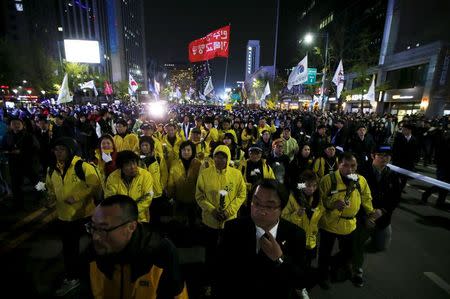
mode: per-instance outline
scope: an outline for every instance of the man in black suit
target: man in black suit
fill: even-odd
[[[345,145],[347,141],[348,136],[348,132],[346,127],[345,126],[344,120],[340,119],[339,119],[335,121],[334,127],[335,127],[332,133],[331,143],[336,147],[338,146],[342,148],[344,148]]]
[[[415,163],[418,158],[418,150],[419,146],[416,138],[412,134],[413,126],[408,123],[404,123],[402,127],[402,133],[397,135],[394,141],[393,145],[393,149],[392,164],[399,167],[412,171],[414,171],[415,167]],[[408,177],[404,175],[400,176],[401,184],[401,188],[402,192],[405,187]]]
[[[189,134],[191,130],[191,129],[195,128],[195,125],[191,123],[190,122],[189,116],[185,115],[183,118],[183,121],[181,125],[182,132],[185,140],[188,140],[189,138]]]
[[[251,206],[251,217],[237,219],[226,222],[222,237],[219,246],[216,294],[218,298],[294,298],[296,289],[304,288],[305,233],[295,225],[281,218],[281,212],[288,202],[288,194],[282,185],[272,179],[265,179],[253,187]]]

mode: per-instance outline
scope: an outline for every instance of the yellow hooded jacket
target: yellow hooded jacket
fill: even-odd
[[[221,152],[227,154],[227,167],[222,170],[217,170],[216,167],[209,167],[201,170],[197,181],[196,192],[195,196],[198,204],[202,210],[202,222],[210,228],[219,229],[223,229],[225,221],[236,218],[239,209],[246,199],[246,189],[244,180],[240,171],[230,166],[229,167],[230,157],[230,152],[228,147],[224,145],[220,145],[215,149],[214,154]],[[213,211],[220,208],[220,196],[219,191],[226,191],[224,202],[224,209],[227,219],[223,222],[217,221],[213,216]]]
[[[153,182],[152,175],[146,170],[138,167],[138,174],[133,179],[129,185],[125,184],[121,176],[121,169],[116,170],[110,174],[106,182],[105,197],[107,197],[118,194],[122,195],[126,195],[138,202],[139,221],[144,222],[150,222],[149,208],[154,194],[153,187]]]
[[[265,159],[260,159],[262,160],[263,170],[263,178],[266,179],[276,179],[274,174],[272,168],[267,164]],[[251,184],[247,182],[246,171],[248,159],[240,162],[239,169],[239,170],[243,176],[247,189],[248,193],[252,188],[252,186]]]
[[[310,219],[305,212],[300,217],[298,214],[298,210],[300,209],[300,205],[297,201],[291,192],[288,203],[282,212],[282,218],[283,218],[295,224],[301,228],[305,231],[306,239],[306,248],[311,249],[315,248],[317,244],[318,226],[320,220],[324,212],[324,208],[320,200]],[[309,204],[311,204],[312,198],[311,196]]]
[[[59,219],[65,221],[71,221],[86,217],[90,215],[95,207],[94,202],[95,197],[101,189],[101,183],[100,178],[94,166],[88,163],[82,163],[82,167],[85,175],[85,181],[81,180],[77,175],[75,171],[75,163],[82,158],[74,156],[71,163],[64,176],[63,176],[57,168],[49,174],[47,174],[46,183],[49,199],[56,199],[56,211]],[[70,197],[74,198],[76,202],[73,204],[69,204],[64,201]]]
[[[361,192],[354,188],[349,195],[349,206],[342,211],[333,208],[333,203],[339,200],[344,201],[347,191],[347,187],[342,180],[339,170],[334,172],[337,184],[336,189],[338,190],[332,190],[331,173],[324,176],[320,182],[319,187],[322,202],[326,210],[320,222],[320,227],[329,232],[342,235],[350,234],[356,227],[356,216],[361,206],[365,209],[366,213],[369,214],[373,211],[371,192],[366,180],[363,176],[358,175],[358,180]]]

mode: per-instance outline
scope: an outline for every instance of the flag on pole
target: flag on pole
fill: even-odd
[[[57,104],[61,104],[70,102],[73,100],[73,96],[70,93],[69,87],[68,84],[68,77],[67,72],[65,75],[59,91],[57,102]]]
[[[81,90],[82,89],[93,89],[95,96],[98,96],[98,94],[97,90],[95,86],[94,80],[92,80],[82,83],[79,84]]]
[[[265,98],[269,95],[271,94],[270,85],[269,87],[269,82],[267,82],[263,93],[260,99],[261,105],[261,106],[265,106]]]
[[[112,86],[109,82],[105,80],[104,83],[104,93],[105,95],[109,95],[113,94],[113,91]]]
[[[138,89],[138,85],[136,81],[134,79],[130,73],[129,75],[129,94],[131,95]]]
[[[189,60],[191,63],[196,62],[208,60],[212,59],[216,57],[228,57],[230,37],[230,25],[227,25],[212,32],[207,35],[206,36],[191,42],[188,47],[188,52]]]
[[[241,88],[242,98],[243,100],[247,99],[247,94],[245,86],[245,84],[243,84]]]
[[[333,77],[332,81],[337,87],[336,97],[337,99],[339,98],[344,86],[344,71],[343,66],[342,59],[341,59]]]
[[[154,81],[154,90],[157,95],[161,94],[160,93],[160,83],[155,80]]]
[[[210,76],[207,84],[204,90],[203,94],[206,96],[210,94],[213,90],[214,88],[212,82],[212,77]]]
[[[176,87],[175,96],[176,98],[180,99],[182,96],[182,94],[179,88],[180,87]]]
[[[376,101],[375,100],[375,77],[373,77],[371,84],[366,95],[365,96],[366,99],[372,102]]]
[[[289,76],[288,80],[288,84],[287,86],[289,90],[295,85],[298,85],[303,83],[307,81],[308,79],[308,62],[307,55],[297,64],[299,65],[295,66]]]

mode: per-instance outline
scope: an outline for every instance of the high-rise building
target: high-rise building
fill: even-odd
[[[245,76],[245,80],[247,80],[251,74],[252,74],[257,70],[259,69],[260,61],[260,41],[258,40],[249,40],[247,44],[246,51],[246,55]]]
[[[147,69],[145,55],[145,49],[146,45],[144,27],[144,11],[143,0],[105,0],[107,9],[107,17],[108,37],[112,74],[112,81],[128,80],[128,74],[131,74],[141,87],[143,89],[147,90]]]
[[[66,0],[62,1],[57,1],[59,14],[60,18],[57,27],[58,33],[60,34],[57,43],[61,57],[64,55],[64,39],[71,39],[97,41],[99,45],[100,64],[91,64],[90,68],[95,69],[101,73],[105,73],[109,78],[111,74],[111,69],[109,61],[108,50],[107,31],[107,27],[105,11],[105,1],[101,0],[88,0],[84,1],[76,0]]]

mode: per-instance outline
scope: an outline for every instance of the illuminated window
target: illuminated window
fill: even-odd
[[[332,12],[331,14],[326,17],[327,18],[322,19],[322,20],[319,26],[319,29],[321,29],[325,27],[332,22],[334,18],[334,14]]]
[[[16,10],[19,12],[22,12],[23,10],[23,4],[21,3],[15,3]]]

